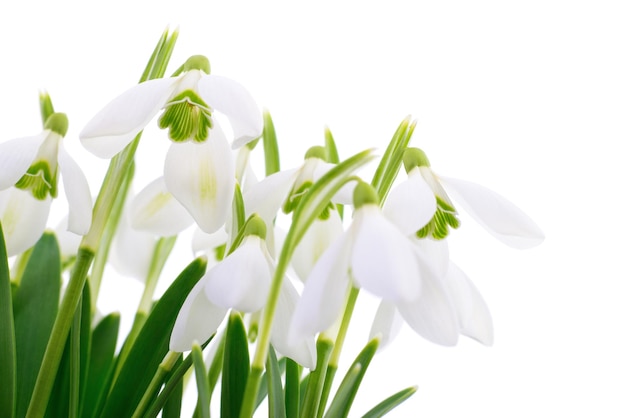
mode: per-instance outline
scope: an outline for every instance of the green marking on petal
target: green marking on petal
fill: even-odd
[[[429,223],[419,230],[416,234],[418,238],[432,237],[433,239],[438,240],[446,238],[450,231],[449,228],[457,229],[460,225],[457,215],[456,208],[448,202],[437,196],[436,198],[437,204],[437,209]]]
[[[172,141],[177,142],[185,142],[191,140],[201,143],[207,140],[209,135],[209,130],[213,127],[212,114],[212,109],[202,100],[198,94],[191,90],[185,90],[172,99],[166,106],[163,113],[159,119],[158,124],[161,129],[169,128],[169,136]]]
[[[51,169],[50,164],[46,161],[39,161],[31,165],[27,171],[15,185],[16,188],[31,192],[34,198],[41,200],[45,200],[48,194],[53,198],[57,196],[57,171]]]

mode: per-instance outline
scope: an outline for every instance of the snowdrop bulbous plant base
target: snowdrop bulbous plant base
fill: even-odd
[[[0,141],[0,388],[0,410],[4,416],[99,416],[132,417],[179,416],[196,404],[195,414],[249,417],[263,415],[282,417],[347,416],[354,401],[371,408],[368,416],[382,416],[407,400],[416,388],[393,388],[378,399],[358,397],[359,387],[380,345],[391,344],[402,322],[431,343],[452,347],[462,335],[491,346],[495,335],[488,305],[468,276],[451,261],[448,236],[463,232],[464,210],[496,238],[514,248],[530,248],[542,242],[544,234],[530,218],[505,198],[473,183],[436,176],[423,150],[409,148],[416,123],[409,118],[402,121],[379,159],[368,149],[343,159],[328,128],[320,144],[312,144],[303,161],[283,161],[270,112],[262,113],[251,92],[227,77],[211,74],[208,58],[196,55],[168,70],[178,32],[165,31],[149,58],[139,84],[113,98],[80,130],[80,143],[97,157],[111,160],[94,201],[82,168],[87,162],[71,158],[63,143],[79,139],[67,134],[72,112],[56,113],[49,94],[39,96],[43,130],[40,134]],[[120,334],[120,314],[99,315],[99,285],[111,281],[110,267],[144,283],[130,331]],[[358,354],[343,351],[361,291],[376,297],[380,304],[371,327],[370,340]],[[139,141],[171,141],[162,163],[164,174],[133,195]],[[68,200],[67,228],[81,243],[61,249],[53,232],[44,232],[50,211],[60,193]],[[188,266],[171,278],[164,264],[181,260]],[[338,373],[341,354],[355,357],[343,376]],[[197,386],[197,399],[181,399],[187,385]],[[372,179],[359,173],[368,163],[376,169]],[[252,154],[263,154],[264,169],[253,164]],[[154,297],[160,279],[169,284],[162,295]],[[184,378],[193,367],[195,380]],[[151,123],[158,129],[142,133]],[[400,174],[404,162],[406,177]]]

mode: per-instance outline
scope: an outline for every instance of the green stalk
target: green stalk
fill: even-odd
[[[252,417],[254,410],[256,398],[260,385],[260,380],[268,354],[272,325],[280,292],[285,274],[296,246],[308,228],[324,209],[338,190],[349,181],[353,181],[352,172],[372,159],[371,150],[367,150],[357,154],[337,165],[316,182],[309,190],[294,212],[292,223],[287,235],[276,267],[267,302],[264,309],[259,331],[259,337],[244,395],[240,416],[242,418]]]
[[[328,365],[324,386],[320,400],[320,406],[318,412],[318,417],[322,417],[330,392],[334,378],[336,374],[341,353],[354,310],[359,293],[359,289],[353,286],[352,286],[347,299],[346,305],[338,333],[336,338],[335,343]]]
[[[137,418],[142,417],[150,402],[155,396],[159,390],[166,376],[174,367],[181,353],[173,352],[169,351],[166,355],[164,359],[159,366],[157,371],[153,377],[150,383],[133,414],[131,418]]]
[[[88,271],[94,256],[94,252],[87,248],[81,247],[78,252],[76,262],[57,315],[52,330],[33,392],[26,417],[33,418],[43,417],[45,412],[54,382],[70,327],[73,321],[75,311],[82,293]]]
[[[101,189],[94,205],[92,224],[87,234],[83,238],[77,254],[77,259],[69,279],[68,285],[55,320],[37,379],[26,416],[30,418],[38,418],[44,416],[71,324],[86,281],[87,276],[119,191],[128,175],[141,134],[138,134],[136,138],[122,151],[112,159]],[[152,54],[141,80],[156,78],[162,77],[172,52],[177,36],[176,31],[169,36],[166,30]]]
[[[77,418],[78,414],[80,397],[80,379],[81,369],[80,365],[81,361],[81,343],[80,339],[81,333],[82,295],[76,309],[70,335],[70,374],[69,407],[69,418]]]

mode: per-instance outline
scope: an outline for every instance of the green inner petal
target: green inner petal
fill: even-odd
[[[200,143],[206,141],[209,135],[209,130],[213,127],[212,114],[212,110],[193,90],[185,90],[174,98],[166,105],[165,109],[158,122],[159,127],[163,129],[169,128],[169,136],[172,141],[177,142],[185,142],[191,140]]]
[[[53,198],[57,197],[57,171],[53,173],[48,162],[44,161],[38,161],[29,167],[27,171],[18,181],[15,185],[16,188],[23,190],[29,190],[36,199],[41,200],[45,200],[48,194]]]
[[[449,203],[437,196],[436,198],[437,202],[437,209],[429,223],[419,230],[416,234],[418,238],[425,238],[430,236],[432,238],[438,240],[446,238],[450,231],[450,228],[457,229],[460,225],[455,208]]]

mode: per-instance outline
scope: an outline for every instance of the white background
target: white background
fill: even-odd
[[[213,72],[241,81],[273,116],[287,168],[297,165],[308,146],[323,143],[323,126],[331,127],[343,157],[372,146],[383,148],[407,113],[419,120],[412,143],[425,149],[436,172],[477,182],[505,194],[533,217],[546,233],[546,241],[536,249],[516,252],[495,241],[462,212],[463,226],[451,239],[452,258],[471,276],[491,308],[496,330],[495,346],[488,348],[465,338],[454,348],[443,348],[424,341],[406,326],[397,341],[375,358],[355,408],[355,416],[386,395],[410,385],[420,385],[416,395],[390,415],[400,417],[539,417],[572,416],[621,417],[626,416],[626,332],[624,216],[625,205],[623,144],[626,137],[626,10],[620,1],[464,1],[313,2],[111,1],[101,2],[42,1],[2,2],[0,9],[0,141],[39,132],[38,89],[48,89],[57,110],[67,113],[71,122],[65,145],[90,173],[94,192],[107,165],[81,149],[76,135],[91,116],[117,94],[135,84],[156,41],[167,24],[181,28],[170,71],[194,53],[209,56]],[[138,178],[150,178],[150,159],[159,167],[165,140],[145,137],[140,150],[143,160]],[[371,305],[358,314],[344,359],[352,358],[368,336]],[[119,294],[137,294],[142,288],[130,278],[111,282],[113,296],[101,304],[104,311],[123,309]]]

